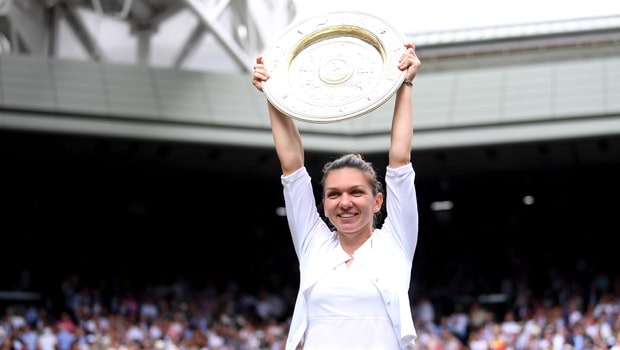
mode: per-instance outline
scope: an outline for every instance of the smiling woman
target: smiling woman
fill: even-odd
[[[363,161],[361,155],[355,154],[346,155],[326,164],[323,169],[324,176],[322,180],[323,192],[323,205],[326,220],[346,236],[348,232],[353,233],[361,227],[377,227],[381,219],[381,210],[383,203],[383,187],[381,182],[377,180],[377,174],[371,164]],[[354,252],[350,252],[351,257]]]
[[[409,292],[411,269],[418,238],[418,210],[411,151],[413,132],[413,115],[412,84],[405,84],[400,78],[394,104],[385,177],[386,189],[385,198],[387,217],[379,229],[374,218],[381,210],[384,199],[382,186],[372,165],[358,154],[346,154],[324,164],[322,182],[323,187],[322,198],[324,213],[328,223],[321,217],[308,169],[302,139],[294,118],[287,115],[267,100],[267,106],[275,150],[280,162],[282,186],[290,234],[299,265],[300,283],[287,340],[286,349],[296,349],[301,343],[305,347],[316,349],[350,348],[363,349],[401,349],[413,347],[417,337],[410,308]],[[412,82],[421,64],[413,44],[403,42],[400,57],[387,68],[403,72],[405,81]],[[255,62],[252,83],[257,90],[263,92],[263,84],[269,81],[272,74],[260,55]]]

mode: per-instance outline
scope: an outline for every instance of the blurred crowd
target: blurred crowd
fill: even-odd
[[[147,283],[138,289],[106,284],[95,287],[82,283],[79,276],[71,275],[59,283],[60,306],[45,298],[40,302],[16,302],[7,304],[0,320],[0,350],[101,350],[149,349],[226,350],[279,350],[284,348],[296,287],[265,285],[250,291],[231,281],[218,286],[191,283],[181,276],[166,283]],[[417,350],[551,350],[620,349],[620,278],[599,271],[581,279],[569,278],[556,272],[548,271],[548,280],[544,288],[533,289],[528,280],[516,278],[503,279],[493,294],[456,294],[453,289],[413,284],[411,289],[413,314],[418,335]]]

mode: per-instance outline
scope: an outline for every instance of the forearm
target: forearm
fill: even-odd
[[[304,162],[304,151],[301,137],[293,119],[285,115],[268,102],[268,109],[274,142],[276,152],[281,165],[283,175],[289,175],[303,166]]]
[[[412,87],[404,83],[398,90],[395,97],[395,102],[394,111],[391,129],[391,140],[389,152],[389,166],[394,169],[407,164],[411,162],[411,151],[413,132],[413,114]]]

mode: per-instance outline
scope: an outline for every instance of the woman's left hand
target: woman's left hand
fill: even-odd
[[[421,65],[421,61],[417,56],[415,52],[415,45],[411,43],[405,44],[406,50],[402,55],[399,62],[399,70],[407,70],[406,79],[404,80],[411,81],[415,78],[417,71]]]

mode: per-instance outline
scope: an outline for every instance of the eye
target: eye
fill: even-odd
[[[332,199],[336,198],[340,195],[339,194],[338,192],[331,191],[326,193],[326,197]]]
[[[360,196],[364,195],[364,191],[360,190],[353,190],[351,193],[352,195],[356,197],[360,197]]]

